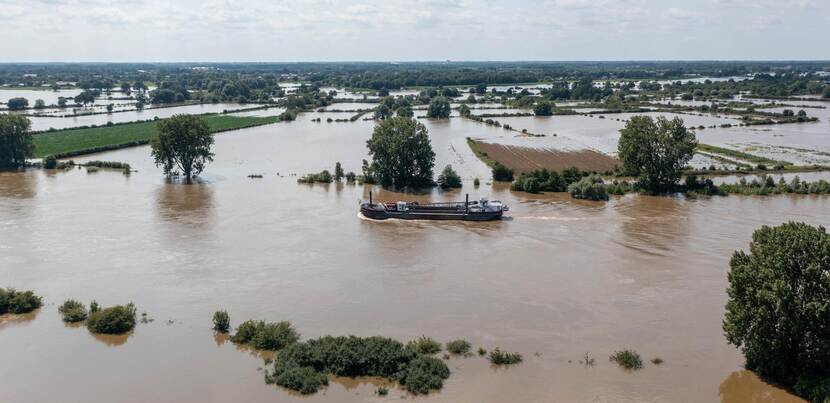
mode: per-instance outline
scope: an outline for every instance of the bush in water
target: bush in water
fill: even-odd
[[[128,332],[134,328],[136,323],[136,311],[135,307],[132,303],[125,305],[118,305],[102,309],[97,309],[97,303],[94,303],[87,320],[87,326],[91,332],[105,334],[122,334]]]
[[[41,297],[37,296],[31,291],[18,291],[12,288],[4,289],[0,288],[0,314],[10,313],[15,314],[19,314],[28,313],[43,306]]]
[[[228,333],[230,329],[230,319],[229,314],[225,311],[216,311],[213,316],[213,325],[214,323],[213,329],[218,332],[223,333]]]
[[[70,323],[80,322],[88,318],[88,313],[85,305],[77,301],[72,299],[67,299],[58,309],[62,316],[62,320],[65,322]]]

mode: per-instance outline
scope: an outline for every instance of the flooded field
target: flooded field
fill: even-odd
[[[743,356],[726,342],[721,330],[728,263],[733,250],[746,248],[752,232],[760,226],[794,220],[830,226],[830,197],[801,196],[688,198],[628,195],[603,203],[577,201],[564,194],[530,195],[487,184],[490,170],[467,147],[465,137],[515,141],[514,132],[458,118],[441,121],[419,120],[429,127],[438,169],[450,163],[464,179],[464,189],[417,196],[390,193],[368,185],[298,185],[293,175],[330,169],[340,160],[345,170],[358,172],[374,122],[316,123],[311,118],[347,117],[352,114],[304,113],[294,121],[216,135],[215,160],[203,174],[204,183],[188,186],[166,183],[144,146],[85,157],[126,162],[138,171],[127,177],[114,170],[0,173],[0,285],[35,290],[45,297],[45,307],[30,316],[3,318],[0,324],[0,362],[15,364],[0,366],[0,401],[133,402],[225,401],[268,402],[359,402],[384,400],[373,394],[377,381],[334,379],[326,391],[304,398],[263,382],[262,357],[213,336],[210,320],[215,309],[228,309],[233,326],[247,319],[291,320],[306,339],[325,334],[383,335],[405,340],[427,335],[442,341],[464,337],[477,346],[521,352],[526,362],[507,369],[492,368],[483,357],[451,358],[448,364],[453,373],[441,391],[415,400],[429,402],[581,401],[588,402],[691,402],[802,401],[742,370]],[[510,206],[510,219],[491,223],[373,222],[357,217],[358,200],[366,200],[371,189],[378,200],[460,200],[465,195],[503,200]],[[61,322],[56,306],[68,298],[111,304],[132,302],[154,320],[122,338],[98,338]],[[543,118],[498,118],[519,130],[567,136],[601,150],[609,150],[625,115],[610,115],[605,119],[578,116]],[[613,351],[634,348],[646,359],[660,356],[666,363],[626,373],[606,359]],[[578,363],[587,352],[597,360],[593,368]],[[404,392],[393,388],[385,401],[399,401]],[[472,186],[474,176],[484,179],[479,189]],[[264,174],[262,179],[246,178],[251,173]]]

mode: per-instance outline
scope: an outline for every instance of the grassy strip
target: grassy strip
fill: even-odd
[[[49,155],[54,155],[59,158],[63,158],[147,144],[156,130],[157,121],[144,122],[57,131],[34,134],[35,157],[43,157]],[[213,133],[239,129],[274,123],[280,120],[278,116],[262,117],[247,117],[220,115],[209,115],[204,118]]]
[[[705,152],[697,151],[697,154],[710,158],[721,163],[734,165],[740,167],[749,168],[753,167],[749,164],[741,162],[718,155]]]
[[[469,137],[466,138],[467,143],[470,148],[479,159],[492,169],[497,162],[486,153],[479,148],[476,141]]]
[[[697,150],[714,154],[718,154],[758,164],[766,164],[775,165],[779,164],[787,166],[788,165],[793,165],[791,162],[776,160],[739,151],[701,143],[697,145]]]

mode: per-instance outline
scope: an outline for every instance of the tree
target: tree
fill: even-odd
[[[830,86],[826,86],[828,87],[825,87],[822,94],[823,98],[830,98]]]
[[[496,161],[492,168],[492,173],[494,181],[513,181],[514,177],[514,172],[513,170]]]
[[[679,179],[683,168],[692,158],[697,142],[694,133],[687,130],[679,117],[670,121],[663,117],[659,117],[655,120],[648,116],[634,116],[621,131],[621,135],[618,145],[618,154],[623,163],[624,172],[628,175],[637,176],[639,186],[646,190],[654,192],[670,191]]]
[[[34,107],[36,109],[44,109],[46,106],[45,101],[41,99],[37,99],[35,102]]]
[[[451,110],[450,102],[447,98],[439,96],[439,97],[432,98],[428,107],[427,114],[427,118],[447,118],[450,116]]]
[[[14,170],[25,167],[25,159],[33,155],[34,148],[32,140],[32,135],[29,131],[31,124],[30,120],[24,116],[15,114],[0,114],[0,170]]]
[[[64,97],[59,97],[58,100],[58,106],[61,108],[65,108],[67,105],[67,99]]]
[[[366,143],[373,160],[371,167],[371,173],[382,185],[394,187],[419,186],[431,184],[435,155],[432,148],[426,127],[413,119],[401,117],[392,117],[376,125],[372,136]]]
[[[534,114],[537,116],[552,116],[553,112],[551,103],[546,101],[539,101],[534,107]]]
[[[383,120],[388,118],[392,116],[392,110],[385,104],[380,104],[376,109],[374,114],[374,118],[376,119]]]
[[[157,125],[157,134],[151,141],[151,154],[154,158],[155,166],[162,166],[164,172],[168,177],[183,174],[187,183],[191,183],[192,177],[197,176],[201,173],[207,162],[213,161],[213,154],[210,150],[214,142],[213,137],[206,122],[201,118],[193,115],[179,114],[167,119],[161,120]]]
[[[112,113],[114,108],[113,104],[107,104],[106,109],[108,113]]]
[[[414,112],[410,106],[400,106],[396,111],[396,115],[400,117],[411,118],[414,116]]]
[[[460,177],[453,169],[451,165],[447,165],[442,172],[438,177],[437,182],[440,187],[445,189],[450,188],[458,188],[462,187],[462,182]]]
[[[467,118],[468,117],[471,115],[471,111],[469,107],[465,104],[462,104],[458,109],[460,116]]]
[[[336,162],[334,173],[334,180],[338,182],[342,181],[341,180],[344,176],[344,170],[343,170],[340,162]]]
[[[127,82],[122,82],[120,85],[121,90],[123,94],[128,95],[132,94],[131,93],[131,87],[129,83]]]
[[[93,90],[85,90],[78,95],[74,97],[74,101],[78,104],[84,105],[89,104],[93,104],[97,95],[97,92]]]
[[[8,109],[12,111],[18,110],[22,110],[28,107],[29,103],[27,99],[22,97],[16,97],[8,100],[7,105]]]
[[[742,349],[746,359],[746,366],[760,375],[794,388],[797,393],[815,402],[827,401],[830,397],[830,295],[830,237],[823,227],[813,227],[803,223],[790,222],[776,227],[763,226],[753,233],[749,254],[737,250],[730,261],[728,298],[723,326],[728,342]]]

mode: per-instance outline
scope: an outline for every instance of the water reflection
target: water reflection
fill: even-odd
[[[39,313],[40,313],[41,309],[37,309],[29,313],[23,314],[8,314],[0,315],[0,331],[7,328],[19,326],[24,326],[34,320]]]
[[[190,185],[169,183],[158,187],[156,193],[156,203],[159,216],[165,221],[187,224],[199,228],[208,229],[212,221],[214,202],[213,188],[210,184],[195,183]]]
[[[804,403],[807,401],[788,393],[782,389],[766,383],[751,371],[745,370],[739,370],[731,373],[721,384],[719,388],[719,393],[722,403],[744,403],[748,402],[759,403],[767,402],[772,403]]]
[[[124,334],[99,334],[90,332],[90,334],[93,338],[109,347],[115,347],[120,346],[126,343],[129,338],[134,334],[134,330]]]
[[[0,198],[27,199],[34,198],[37,193],[37,188],[38,182],[35,171],[30,170],[25,172],[0,172]]]
[[[621,228],[624,238],[613,242],[642,253],[658,256],[669,256],[689,234],[689,206],[690,202],[680,197],[670,197],[630,195],[619,199],[614,208],[621,217]]]

